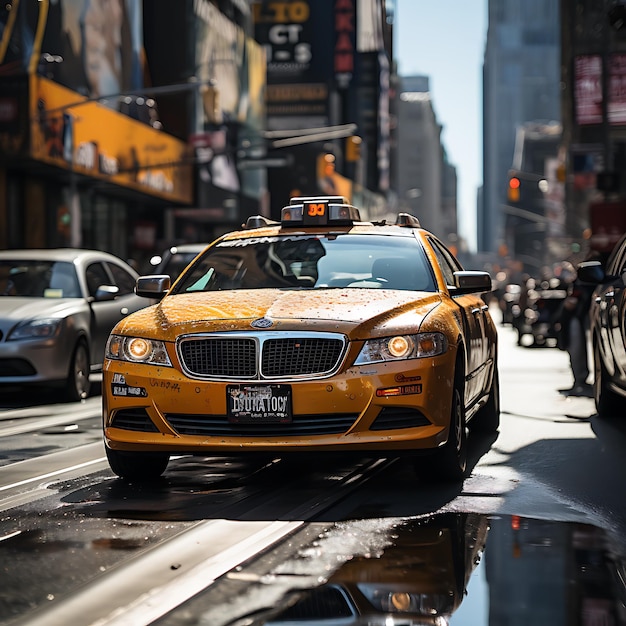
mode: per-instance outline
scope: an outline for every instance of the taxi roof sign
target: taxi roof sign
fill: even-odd
[[[343,196],[308,196],[306,197],[295,197],[290,200],[290,205],[283,208],[281,214],[281,222],[283,226],[332,225],[349,225],[356,221],[361,221],[359,212],[357,208],[347,203]]]
[[[337,204],[348,204],[347,200],[342,196],[303,196],[301,197],[292,197],[290,200],[290,205],[297,205],[302,204],[307,201],[324,202],[332,203]]]

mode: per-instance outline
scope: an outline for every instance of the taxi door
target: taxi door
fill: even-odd
[[[486,366],[489,351],[487,341],[487,332],[485,316],[488,309],[487,304],[478,296],[474,294],[462,294],[454,295],[454,272],[462,270],[461,266],[446,248],[438,240],[430,238],[430,242],[436,255],[447,285],[450,289],[450,294],[457,307],[457,319],[460,327],[464,329],[466,356],[466,405],[470,404],[478,398],[486,387],[489,370]]]

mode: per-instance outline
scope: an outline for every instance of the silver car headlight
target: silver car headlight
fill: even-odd
[[[22,322],[10,331],[7,337],[7,341],[21,340],[26,339],[48,339],[54,337],[59,333],[63,319],[59,318],[42,318],[40,319],[30,320]]]
[[[447,341],[444,334],[437,332],[430,332],[410,335],[397,335],[392,337],[372,339],[365,342],[354,364],[361,365],[379,362],[421,358],[436,356],[444,353],[447,349]]]
[[[434,624],[448,624],[446,620],[436,618],[444,615],[449,615],[453,608],[453,597],[442,594],[432,593],[418,593],[400,588],[395,589],[389,585],[378,585],[361,583],[356,586],[377,610],[389,613],[411,613],[431,617]]]
[[[165,343],[161,341],[147,339],[139,337],[128,337],[115,335],[111,335],[107,342],[105,353],[106,358],[137,363],[144,363],[168,366],[172,366],[165,347]]]

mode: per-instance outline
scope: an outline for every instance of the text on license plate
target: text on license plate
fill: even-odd
[[[272,384],[268,385],[241,385],[227,385],[227,400],[228,420],[232,423],[288,423],[292,421],[291,389],[289,385]]]

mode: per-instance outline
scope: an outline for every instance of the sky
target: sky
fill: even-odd
[[[429,75],[431,96],[436,117],[442,128],[442,141],[450,163],[456,167],[458,189],[457,196],[459,231],[467,241],[471,250],[476,248],[476,192],[482,183],[482,71],[487,29],[487,0],[395,0],[394,41],[394,55],[398,64],[398,73],[402,76]]]

